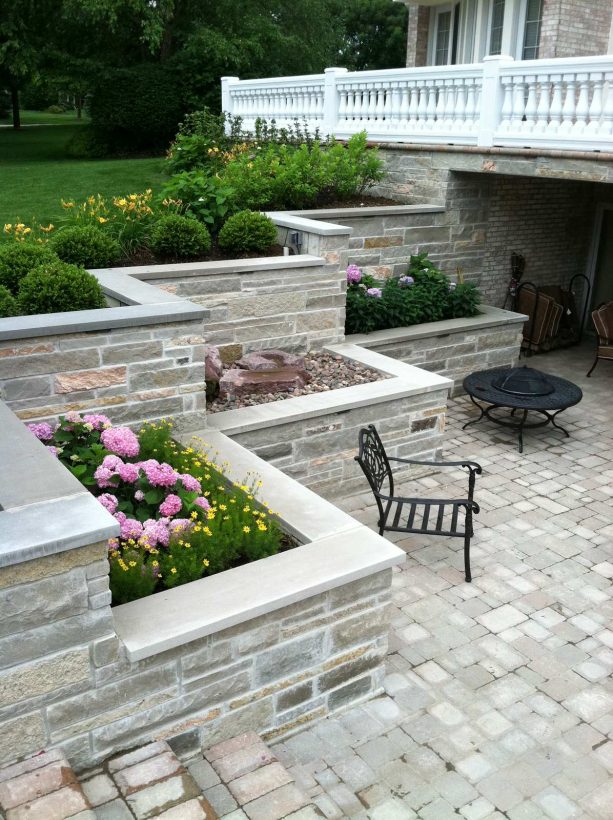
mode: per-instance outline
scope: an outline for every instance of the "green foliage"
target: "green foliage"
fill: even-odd
[[[453,318],[469,317],[477,314],[480,297],[477,288],[471,283],[452,283],[428,258],[426,253],[411,256],[407,274],[399,277],[393,277],[381,282],[366,274],[362,274],[359,282],[352,281],[348,271],[348,282],[346,306],[346,334],[367,333],[388,328],[401,327]],[[370,288],[379,288],[381,296],[367,294]]]
[[[32,269],[42,264],[57,260],[56,254],[46,245],[31,244],[27,242],[7,242],[0,245],[0,284],[9,290],[15,297],[18,293],[21,281]]]
[[[49,244],[61,260],[84,268],[103,268],[111,266],[119,259],[121,252],[119,243],[100,229],[91,225],[75,225],[75,226],[63,228],[52,237]]]
[[[98,280],[91,274],[79,267],[58,260],[45,263],[33,269],[22,279],[17,298],[20,310],[23,314],[39,314],[101,308],[107,306]]]
[[[150,247],[155,254],[163,258],[190,259],[200,258],[208,253],[211,247],[211,237],[206,227],[195,219],[177,214],[170,214],[160,218],[155,224],[151,232]]]
[[[367,149],[366,136],[363,132],[352,137],[346,146],[339,143],[330,143],[323,147],[316,143],[309,145],[303,144],[298,147],[272,144],[263,149],[258,149],[240,154],[225,166],[221,179],[233,190],[232,199],[234,203],[252,210],[316,207],[338,199],[345,199],[360,195],[376,181],[383,177],[383,165],[375,149]]]
[[[56,104],[52,104],[45,109],[46,113],[55,114],[60,114],[64,113],[64,108],[61,106]]]
[[[126,549],[123,554],[123,563],[129,569],[125,570],[118,560],[110,560],[109,584],[112,594],[113,605],[119,605],[153,594],[158,583],[158,578],[151,563],[146,562],[146,553],[135,549]]]
[[[340,48],[340,58],[336,64],[344,66],[352,70],[371,70],[404,67],[406,60],[407,8],[404,3],[393,3],[388,0],[353,0],[349,3],[344,3],[340,12],[342,20],[342,44]]]
[[[6,287],[0,285],[0,318],[4,318],[19,315],[19,308],[16,299]]]
[[[194,216],[200,221],[205,223],[213,229],[220,225],[231,209],[230,197],[233,193],[232,189],[225,181],[217,176],[208,176],[205,172],[198,170],[184,171],[173,176],[168,182],[163,185],[158,201],[170,201],[178,204],[182,212]]]
[[[228,251],[243,252],[257,251],[262,252],[275,243],[277,235],[276,226],[270,218],[263,214],[257,212],[245,210],[235,214],[228,219],[220,230],[218,237],[218,243],[220,247]]]

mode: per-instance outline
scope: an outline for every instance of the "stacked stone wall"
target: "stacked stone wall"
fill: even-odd
[[[111,610],[105,544],[98,544],[0,569],[0,763],[7,763],[48,748],[61,747],[75,768],[89,767],[115,752],[149,740],[182,735],[182,742],[206,747],[244,731],[254,730],[271,739],[377,691],[382,686],[384,660],[387,647],[387,607],[390,596],[391,570],[384,570],[365,579],[349,583],[223,631],[138,662],[129,662],[115,632]]]
[[[116,424],[136,424],[148,420],[175,415],[180,429],[196,429],[203,425],[205,416],[203,324],[200,320],[43,336],[24,339],[0,341],[0,396],[23,421],[53,420],[68,411],[105,413]]]

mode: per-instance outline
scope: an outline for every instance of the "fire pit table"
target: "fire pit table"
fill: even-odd
[[[463,382],[463,387],[473,403],[480,411],[479,417],[464,424],[463,429],[480,421],[485,417],[498,424],[518,430],[518,452],[523,452],[523,429],[545,426],[550,423],[569,437],[569,432],[556,422],[556,417],[564,410],[579,403],[583,396],[582,391],[577,385],[565,379],[524,366],[515,368],[499,368],[476,372],[466,377]],[[493,415],[493,411],[501,408],[510,409],[511,413],[507,416]],[[546,418],[537,420],[528,420],[528,413],[540,414]],[[480,402],[489,406],[481,406]]]

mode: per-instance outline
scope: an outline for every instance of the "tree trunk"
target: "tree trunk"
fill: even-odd
[[[19,91],[16,85],[12,84],[11,87],[12,117],[13,119],[13,127],[17,129],[21,127],[20,111],[19,100]]]

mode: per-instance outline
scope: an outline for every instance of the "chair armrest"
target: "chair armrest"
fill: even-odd
[[[418,460],[393,457],[388,456],[388,460],[404,463],[429,466],[450,467],[457,467],[466,468],[473,472],[480,475],[482,472],[482,468],[478,463],[470,461],[444,462]]]

